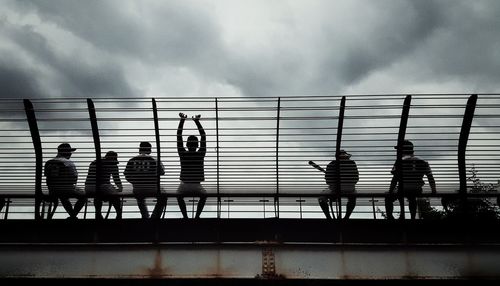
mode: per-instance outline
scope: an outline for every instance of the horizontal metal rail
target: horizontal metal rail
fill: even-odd
[[[118,170],[126,193],[133,188],[123,175],[127,160],[138,154],[139,143],[144,140],[153,143],[153,154],[163,162],[165,173],[156,183],[168,193],[164,196],[175,198],[179,183],[180,163],[176,147],[176,134],[179,111],[189,115],[184,131],[185,137],[199,134],[190,117],[201,113],[201,122],[207,134],[207,152],[204,162],[205,180],[202,184],[207,192],[209,208],[213,198],[220,198],[220,204],[214,213],[218,217],[229,208],[238,212],[238,205],[247,204],[244,200],[253,200],[249,212],[263,212],[272,216],[273,199],[307,199],[305,203],[321,216],[321,211],[314,200],[327,188],[324,175],[310,166],[307,162],[312,161],[324,168],[335,159],[335,153],[341,148],[350,153],[359,170],[356,198],[378,200],[381,210],[393,175],[391,171],[395,163],[403,100],[406,94],[366,95],[345,95],[345,107],[341,103],[343,95],[326,96],[322,95],[268,97],[211,97],[155,98],[155,111],[151,105],[151,99],[139,98],[93,98],[95,117],[91,122],[86,98],[33,99],[29,101],[36,118],[27,121],[24,102],[18,99],[2,99],[0,111],[0,197],[7,200],[1,214],[7,217],[6,211],[36,213],[34,209],[26,210],[36,191],[44,196],[48,194],[45,178],[40,171],[43,163],[54,157],[59,143],[67,142],[78,149],[71,157],[79,173],[77,185],[84,188],[89,166],[98,156],[94,143],[99,140],[102,153],[113,150],[119,154]],[[471,198],[496,199],[500,181],[500,94],[478,94],[473,107],[469,101],[470,94],[417,94],[412,96],[404,138],[414,142],[416,155],[429,163],[436,181],[437,195],[431,194],[427,179],[421,196],[430,198],[432,207],[440,208],[439,198],[451,197],[460,190]],[[279,207],[287,205],[302,206],[302,202],[276,202],[277,215],[290,211]],[[358,203],[353,216],[364,214],[369,219],[376,210],[365,210]],[[132,193],[119,196],[130,201],[128,211],[133,211]],[[38,142],[31,131],[36,122],[40,138]],[[98,139],[94,136],[91,123],[99,125]],[[301,210],[293,210],[297,216]],[[257,198],[270,201],[259,202]],[[42,149],[35,152],[39,144]],[[257,210],[265,204],[264,210]]]

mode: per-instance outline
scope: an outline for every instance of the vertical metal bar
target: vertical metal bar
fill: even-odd
[[[376,219],[377,219],[376,216],[375,200],[375,199],[373,196],[371,201],[372,203],[373,218]]]
[[[281,99],[282,98],[278,97],[277,110],[277,117],[276,138],[276,145],[275,154],[276,162],[275,160],[276,168],[276,196],[274,201],[275,209],[275,214],[278,219],[279,217],[279,192],[280,194],[279,185],[279,149],[280,119]]]
[[[160,196],[161,194],[160,184],[161,168],[161,149],[160,142],[159,123],[157,107],[156,101],[152,97],[153,117],[154,121],[155,135],[157,154],[156,175],[156,183],[157,195]]]
[[[468,99],[464,114],[463,119],[461,130],[459,138],[458,153],[458,169],[460,182],[460,186],[459,193],[465,195],[467,192],[467,183],[466,164],[466,160],[465,160],[467,144],[470,132],[472,122],[474,115],[477,99],[478,98],[476,94],[472,94]]]
[[[401,118],[399,130],[398,135],[397,149],[396,164],[396,168],[395,172],[398,179],[398,191],[401,197],[403,194],[404,184],[402,174],[402,154],[406,131],[409,114],[409,112],[411,105],[411,95],[406,95],[403,105]],[[404,197],[400,200],[402,213],[399,215],[404,217],[404,208],[405,204],[404,201]]]
[[[102,183],[102,167],[101,152],[101,148],[99,132],[97,121],[96,113],[94,104],[92,99],[88,98],[87,101],[88,108],[90,121],[91,125],[94,144],[96,161],[96,170],[95,179],[96,177],[95,196],[96,198],[100,198],[101,194],[101,190],[100,190]]]
[[[38,127],[34,109],[33,105],[29,99],[24,99],[23,101],[28,123],[35,153],[36,162],[35,167],[35,219],[41,219],[40,210],[40,205],[43,199],[42,184],[43,155],[41,141]]]
[[[8,218],[8,217],[10,206],[11,201],[10,198],[8,198],[6,199],[5,212],[4,219],[7,220]]]
[[[219,146],[219,128],[218,107],[218,100],[219,99],[215,98],[215,105],[216,125],[216,145],[217,167],[216,165],[217,171],[217,179],[216,177],[217,183],[217,218],[220,218],[221,207],[220,188],[220,167]]]
[[[335,169],[337,181],[336,179],[336,191],[338,195],[337,211],[337,218],[341,219],[342,208],[341,199],[342,201],[341,194],[341,181],[340,162],[340,158],[339,156],[341,148],[342,136],[345,107],[346,97],[342,95],[339,112],[338,123],[336,138],[336,151],[335,156],[336,164],[337,168]]]

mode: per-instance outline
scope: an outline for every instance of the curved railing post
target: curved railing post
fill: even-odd
[[[155,133],[155,137],[157,153],[157,160],[158,162],[156,166],[156,187],[158,196],[162,195],[161,194],[160,184],[161,168],[161,153],[160,142],[159,121],[158,116],[157,105],[155,99],[153,98],[152,100],[153,114]]]
[[[42,148],[40,136],[36,118],[34,108],[30,100],[25,98],[23,101],[26,115],[34,148],[35,154],[35,219],[40,220],[42,217],[40,211],[40,207],[42,200],[43,195],[42,188],[42,180],[43,158]]]
[[[398,134],[397,149],[396,162],[395,175],[398,180],[398,192],[402,199],[400,200],[401,208],[401,212],[400,216],[404,217],[404,208],[405,206],[403,194],[404,185],[402,173],[402,162],[403,148],[407,126],[408,119],[409,115],[409,111],[411,106],[411,95],[406,95],[403,105],[401,118],[399,130]]]
[[[463,195],[467,194],[467,183],[466,164],[466,160],[465,160],[467,144],[470,132],[472,122],[477,101],[477,95],[473,94],[468,99],[463,118],[463,120],[459,138],[458,151],[458,170],[459,174],[460,186],[459,193]]]
[[[341,197],[341,185],[340,158],[339,158],[341,147],[342,137],[343,125],[345,109],[346,97],[342,96],[340,104],[339,114],[338,119],[338,123],[336,139],[335,159],[337,168],[335,169],[336,181],[336,191],[338,195],[337,198],[337,203],[338,209],[337,218],[341,219],[342,210]]]
[[[94,145],[96,162],[95,177],[95,197],[99,198],[101,196],[102,174],[102,169],[101,148],[99,132],[96,115],[95,107],[93,102],[91,98],[87,99],[87,103],[92,132]],[[100,214],[96,213],[96,217]]]

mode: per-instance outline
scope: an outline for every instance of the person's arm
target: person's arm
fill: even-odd
[[[435,180],[433,176],[432,172],[429,165],[427,163],[427,170],[426,175],[430,185],[432,194],[436,194],[437,193]]]
[[[206,154],[206,134],[200,122],[201,115],[197,115],[193,117],[193,119],[199,131],[201,138],[200,146],[199,151],[201,153],[204,155]]]
[[[359,180],[359,171],[357,167],[357,164],[353,161],[352,160],[353,166],[353,172],[352,177],[353,175],[353,180],[356,184]]]
[[[75,164],[71,161],[68,160],[69,167],[71,171],[70,178],[71,179],[73,184],[76,184],[78,180],[78,173]]]
[[[396,175],[396,165],[394,165],[392,170],[391,172],[393,175],[390,186],[389,191],[389,193],[393,193],[398,183],[398,179]]]
[[[113,166],[112,174],[114,182],[120,192],[123,190],[123,186],[121,181],[119,173],[118,166]]]
[[[164,167],[163,163],[161,162],[159,162],[160,166],[159,164],[160,171],[160,175],[164,175],[165,174]]]
[[[134,159],[132,159],[128,161],[126,167],[124,171],[124,175],[127,181],[131,183],[132,183],[131,180],[133,175],[132,173],[133,165],[132,160]]]
[[[183,140],[182,136],[184,123],[186,118],[187,118],[187,115],[183,113],[179,113],[180,119],[177,132],[177,146],[178,152],[179,154],[186,151],[183,145]]]

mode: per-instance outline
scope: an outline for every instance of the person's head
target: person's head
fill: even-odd
[[[198,138],[196,136],[192,135],[190,135],[187,140],[186,145],[189,151],[196,151],[196,150],[198,147]]]
[[[68,143],[63,143],[59,145],[57,149],[58,151],[58,156],[60,156],[69,159],[74,151],[76,150],[76,148],[72,148],[70,144]]]
[[[112,151],[108,151],[104,157],[104,161],[108,164],[110,164],[117,165],[119,163],[118,158],[118,156],[116,152]]]
[[[402,146],[402,154],[405,155],[413,155],[414,153],[414,146],[412,142],[408,140],[404,140]],[[395,149],[399,148],[397,147],[399,146],[394,146]]]
[[[139,152],[141,154],[150,154],[151,152],[151,148],[152,148],[150,143],[148,142],[142,142],[140,143]]]
[[[348,153],[344,150],[343,149],[339,150],[339,152],[336,157],[337,157],[342,160],[342,159],[346,160],[344,159],[349,159],[351,156],[352,155]]]

